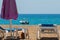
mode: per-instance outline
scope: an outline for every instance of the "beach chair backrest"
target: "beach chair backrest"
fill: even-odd
[[[40,27],[55,27],[57,25],[55,24],[39,24]]]
[[[52,24],[43,24],[40,26],[45,27],[43,26],[49,27],[47,26],[54,27],[54,25]]]
[[[46,33],[55,33],[57,32],[53,29],[42,29],[41,32]]]
[[[50,33],[55,33],[56,31],[56,26],[53,24],[44,24],[40,25],[41,32]]]

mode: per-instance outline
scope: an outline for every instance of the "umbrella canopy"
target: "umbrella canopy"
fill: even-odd
[[[7,20],[12,19],[17,19],[18,16],[16,4],[15,0],[3,0],[2,8],[1,13],[1,18],[5,19],[9,19]]]

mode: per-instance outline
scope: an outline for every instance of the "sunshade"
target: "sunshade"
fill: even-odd
[[[4,19],[17,19],[18,16],[16,4],[15,0],[3,0],[2,8],[1,13],[1,17]]]
[[[18,16],[18,13],[17,13],[17,7],[16,7],[16,3],[15,0],[3,0],[2,9],[1,9],[1,18],[5,19],[10,20],[10,28],[12,28],[11,24],[12,25],[12,19],[14,19],[14,20],[17,19]],[[12,35],[12,31],[11,31],[11,35]],[[11,30],[12,30],[12,29]]]

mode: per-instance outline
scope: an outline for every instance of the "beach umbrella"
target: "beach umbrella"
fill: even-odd
[[[12,28],[12,19],[16,20],[18,16],[16,4],[15,0],[3,0],[3,2],[1,12],[1,18],[8,20],[10,20],[10,28]],[[12,32],[11,30],[11,34],[12,36]]]

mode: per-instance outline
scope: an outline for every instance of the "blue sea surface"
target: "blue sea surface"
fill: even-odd
[[[17,20],[12,20],[12,24],[15,25],[21,25],[19,21],[24,19],[25,20],[29,21],[29,25],[33,25],[44,24],[56,24],[60,25],[60,14],[19,14]],[[9,24],[10,23],[9,20],[4,19],[0,18],[0,24]]]

